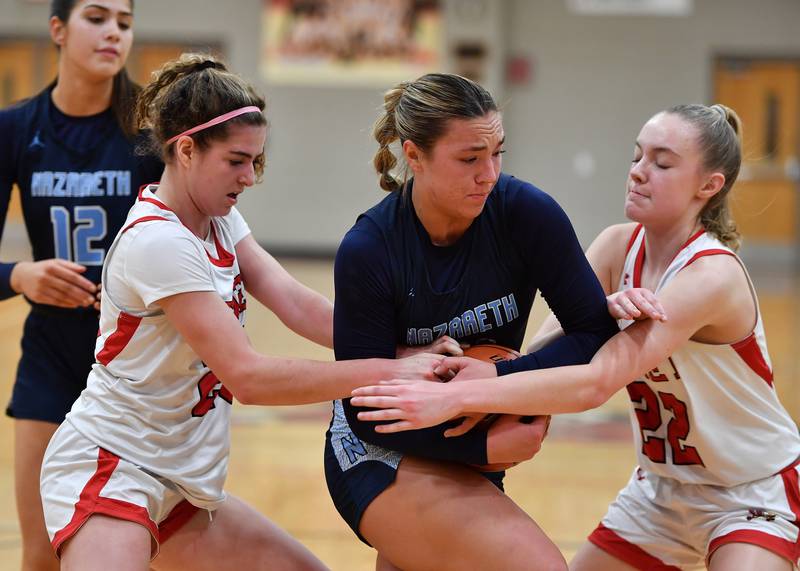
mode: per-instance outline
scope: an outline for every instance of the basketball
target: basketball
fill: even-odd
[[[500,361],[512,360],[521,356],[521,353],[515,350],[498,345],[492,344],[481,344],[472,346],[464,350],[464,356],[474,358],[485,362],[496,363]],[[498,414],[488,414],[485,419],[481,421],[481,425],[487,426],[494,422],[499,416]],[[533,422],[533,417],[529,416],[520,417],[520,422],[527,424]]]
[[[481,344],[472,346],[464,350],[464,356],[474,358],[483,361],[495,363],[501,361],[512,360],[521,356],[520,352],[499,345],[491,344]]]

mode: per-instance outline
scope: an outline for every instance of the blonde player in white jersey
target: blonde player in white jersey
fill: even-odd
[[[43,465],[41,487],[46,524],[63,569],[104,570],[189,569],[324,569],[323,564],[295,540],[249,506],[223,491],[229,448],[229,416],[233,397],[248,404],[294,404],[342,398],[358,385],[395,375],[433,377],[433,369],[442,357],[419,355],[399,360],[375,360],[328,363],[270,357],[255,352],[242,329],[246,305],[244,288],[278,315],[294,331],[320,344],[332,346],[332,309],[329,301],[297,282],[256,243],[235,205],[240,194],[262,171],[266,124],[263,100],[249,85],[212,58],[189,54],[165,65],[141,95],[138,112],[167,166],[160,184],[144,188],[108,253],[103,270],[104,296],[94,365],[88,385],[49,444]]]
[[[490,366],[464,358],[447,358],[442,366],[459,371],[458,381],[446,384],[394,381],[354,390],[353,405],[385,408],[359,414],[367,420],[397,420],[376,429],[385,432],[432,426],[447,419],[474,413],[451,433],[467,431],[482,412],[534,415],[578,412],[598,406],[627,384],[640,465],[569,567],[574,571],[674,570],[685,569],[788,571],[796,566],[800,550],[800,493],[797,468],[800,446],[797,427],[778,400],[755,292],[740,259],[733,253],[740,242],[726,202],[741,165],[740,124],[734,112],[723,106],[683,105],[657,114],[644,125],[637,139],[627,187],[625,214],[636,223],[613,226],[601,233],[586,253],[609,297],[609,308],[624,329],[602,347],[589,365],[517,373],[495,381]],[[541,340],[558,333],[558,323],[550,317]]]

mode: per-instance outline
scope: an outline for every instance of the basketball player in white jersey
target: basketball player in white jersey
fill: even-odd
[[[359,414],[367,420],[398,420],[376,429],[385,432],[430,426],[463,414],[485,412],[531,415],[577,412],[598,406],[627,384],[639,464],[600,524],[569,566],[573,571],[710,569],[729,570],[789,571],[796,566],[800,552],[800,493],[797,468],[800,446],[797,427],[778,400],[756,295],[744,266],[734,252],[740,241],[728,209],[728,196],[741,164],[740,122],[733,111],[723,106],[683,105],[657,114],[644,125],[637,139],[627,187],[625,214],[636,223],[613,226],[601,233],[586,253],[609,297],[609,307],[624,329],[602,347],[589,365],[517,373],[496,381],[490,366],[464,358],[446,359],[442,366],[459,371],[458,379],[485,378],[445,384],[396,381],[354,390],[353,405],[386,408]],[[475,414],[451,433],[462,433],[475,423]],[[540,333],[557,333],[558,323],[553,320]],[[630,321],[645,316],[657,319]]]
[[[41,489],[48,532],[63,569],[95,570],[203,569],[325,569],[321,563],[299,543],[245,503],[223,492],[229,452],[229,417],[233,397],[248,404],[292,404],[342,398],[359,385],[392,375],[433,377],[433,368],[442,358],[422,353],[402,360],[375,360],[326,363],[264,356],[254,351],[242,328],[246,306],[245,291],[270,308],[294,331],[323,345],[332,346],[331,302],[292,279],[255,241],[235,205],[241,192],[261,174],[266,130],[263,98],[214,58],[189,54],[165,65],[140,96],[139,117],[152,131],[152,139],[167,164],[161,183],[143,189],[107,255],[103,271],[104,290],[95,362],[86,388],[49,444],[43,465]]]

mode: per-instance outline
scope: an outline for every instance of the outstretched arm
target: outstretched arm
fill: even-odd
[[[405,378],[413,378],[417,375],[433,380],[433,369],[442,357],[426,354],[400,360],[380,359],[340,362],[325,362],[267,356],[255,351],[240,324],[228,307],[215,292],[199,291],[174,295],[158,301],[172,324],[207,365],[243,404],[282,405],[302,404],[330,400],[347,396],[355,387],[397,374]]]
[[[637,322],[615,336],[601,348],[589,364],[518,373],[502,379],[476,380],[425,387],[417,383],[399,382],[356,389],[353,400],[361,406],[379,407],[387,410],[361,413],[363,417],[375,420],[399,419],[396,423],[379,427],[381,431],[407,430],[470,412],[490,412],[528,415],[578,412],[598,406],[633,379],[646,373],[700,331],[707,332],[721,342],[739,340],[753,328],[754,303],[739,263],[729,256],[711,256],[699,259],[678,274],[663,291],[662,302],[670,317],[666,323],[650,320]],[[444,366],[457,366],[458,359],[446,359]],[[702,281],[703,288],[696,287]]]

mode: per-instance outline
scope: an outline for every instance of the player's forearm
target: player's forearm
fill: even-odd
[[[581,412],[598,406],[608,398],[601,384],[592,380],[592,368],[588,365],[573,366],[516,373],[492,379],[458,382],[453,385],[457,390],[456,400],[460,413],[501,413],[521,415],[537,415]]]
[[[333,304],[323,295],[306,286],[302,286],[296,292],[285,315],[280,317],[284,324],[298,334],[318,344],[333,349]]]
[[[347,397],[354,388],[391,377],[393,373],[393,360],[373,359],[355,361],[329,362],[261,356],[257,356],[250,364],[231,368],[228,379],[219,376],[242,404],[277,405],[292,405],[313,403]]]
[[[654,331],[660,325],[656,322],[646,321],[636,324],[617,334],[600,349],[588,364],[526,371],[510,374],[486,381],[465,381],[456,385],[465,385],[469,383],[470,387],[458,387],[458,400],[461,412],[489,412],[528,415],[553,414],[579,412],[600,406],[618,390],[656,366],[685,338],[680,335],[663,335],[664,328]]]

